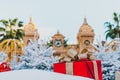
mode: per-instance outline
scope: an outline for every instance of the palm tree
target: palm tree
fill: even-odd
[[[8,54],[8,58],[7,62],[10,62],[13,58],[14,53],[15,54],[19,56],[19,55],[23,55],[23,51],[22,53],[23,49],[23,44],[21,44],[19,40],[15,39],[7,39],[5,40],[0,44],[2,51],[7,53]]]
[[[120,13],[119,15],[116,13],[112,14],[114,15],[113,18],[113,19],[115,23],[113,24],[112,24],[109,22],[105,22],[104,24],[107,29],[105,32],[106,34],[106,41],[108,38],[113,39],[120,37],[120,23],[119,25],[120,21]]]
[[[0,21],[3,25],[3,27],[0,27],[0,32],[4,32],[0,34],[1,37],[3,37],[0,41],[1,42],[6,39],[19,39],[17,40],[23,39],[24,35],[24,30],[21,28],[23,28],[22,25],[23,27],[23,22],[22,21],[18,21],[18,19],[16,18],[12,20],[10,18],[8,21],[4,19],[0,20]]]
[[[0,33],[1,31],[0,36],[2,37],[0,41],[2,43],[0,44],[2,51],[3,51],[7,53],[9,58],[8,57],[8,62],[9,62],[13,59],[13,55],[14,53],[18,55],[19,55],[23,54],[22,50],[23,51],[22,47],[23,49],[23,45],[21,41],[23,39],[24,35],[24,31],[22,25],[23,27],[23,22],[22,21],[18,21],[18,19],[16,18],[12,20],[11,19],[7,20],[4,19],[0,20],[0,21],[3,25],[3,27],[0,27]]]

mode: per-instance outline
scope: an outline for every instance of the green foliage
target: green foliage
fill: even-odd
[[[5,31],[5,28],[1,27],[0,26],[0,31]]]
[[[49,47],[53,46],[53,40],[49,40],[51,41],[47,42],[47,44]],[[68,43],[68,40],[64,40],[63,44],[65,48],[66,47],[68,46],[67,41]]]
[[[21,21],[19,21],[18,26],[21,27],[23,26],[23,22]]]
[[[52,45],[53,47],[53,40],[49,40],[51,41],[47,42],[47,46],[51,47]]]
[[[63,45],[64,43],[64,47],[67,47],[68,46],[67,41],[68,43],[68,40],[64,40]]]
[[[6,39],[19,39],[17,40],[23,39],[24,35],[25,37],[24,30],[19,27],[22,27],[23,26],[23,22],[22,21],[18,21],[18,18],[14,18],[16,19],[12,19],[6,20],[4,19],[0,20],[0,24],[1,23],[5,26],[1,27],[0,28],[0,32],[4,32],[7,34],[4,34],[2,39],[0,41],[1,42]]]
[[[0,21],[1,22],[3,23],[3,25],[8,26],[8,21],[4,19],[3,19],[1,20]]]
[[[120,21],[120,13],[118,16],[118,14],[114,12],[113,15],[113,19],[115,23],[113,24],[109,22],[105,22],[104,24],[107,29],[105,32],[106,34],[106,41],[108,38],[112,39],[117,38],[115,37],[120,37],[120,23],[119,25]],[[117,35],[118,35],[119,36],[117,36]]]

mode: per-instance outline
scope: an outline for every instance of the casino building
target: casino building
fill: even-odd
[[[55,51],[54,55],[60,55],[65,53],[70,49],[72,49],[70,48],[74,49],[79,53],[83,53],[87,51],[89,50],[87,49],[93,49],[92,45],[91,44],[93,43],[95,34],[94,33],[93,28],[92,30],[92,26],[91,26],[87,23],[87,19],[85,18],[84,17],[84,21],[82,25],[81,25],[77,35],[77,44],[70,44],[69,46],[69,43],[67,47],[64,46],[65,36],[58,31],[55,35],[52,36],[53,48]]]

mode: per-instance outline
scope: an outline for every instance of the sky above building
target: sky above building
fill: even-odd
[[[40,34],[40,38],[43,39],[47,40],[49,39],[59,30],[61,34],[62,34],[69,40],[68,43],[77,43],[77,41],[76,37],[80,27],[83,23],[84,17],[88,18],[87,19],[88,24],[92,26],[96,35],[95,40],[99,38],[103,40],[104,40],[105,35],[104,33],[105,31],[104,22],[109,21],[114,23],[113,20],[113,12],[115,12],[120,13],[120,0],[0,0],[0,19],[16,18],[16,17],[25,22],[23,23],[26,24],[29,22],[29,17],[32,17],[34,22],[38,28],[38,30]]]

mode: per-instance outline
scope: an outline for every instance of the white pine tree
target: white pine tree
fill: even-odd
[[[23,69],[36,69],[49,70],[53,70],[53,63],[58,62],[58,58],[57,57],[53,57],[53,51],[52,47],[49,47],[42,41],[39,46],[37,42],[37,45],[36,42],[32,43],[34,42],[30,42],[28,46],[24,48],[24,56],[22,56],[20,57],[21,61],[20,62],[16,62],[16,60],[18,58],[14,58],[15,60],[14,59],[11,63],[11,68],[14,70],[18,69],[16,70]],[[14,57],[16,57],[15,55]]]
[[[99,52],[95,52],[95,54],[94,54],[96,58],[97,59],[101,60],[102,64],[102,70],[103,76],[103,80],[115,80],[115,72],[118,70],[120,70],[120,47],[119,48],[118,46],[120,46],[120,45],[120,44],[116,44],[118,45],[117,47],[116,51],[114,51],[112,50],[112,46],[108,47],[99,45],[101,46],[99,47],[98,48]],[[107,47],[109,50],[107,53],[105,50]]]

